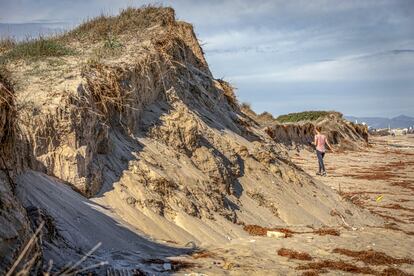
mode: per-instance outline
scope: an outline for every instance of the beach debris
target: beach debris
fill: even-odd
[[[329,235],[336,236],[340,236],[340,234],[339,230],[333,228],[329,228],[323,227],[325,228],[320,228],[313,231],[312,233],[317,234],[321,236]]]
[[[305,260],[309,261],[313,259],[309,254],[305,252],[301,252],[290,249],[284,248],[282,248],[278,250],[277,254],[280,256],[286,257],[290,259]]]
[[[216,261],[213,261],[213,264],[217,266],[223,266],[224,265],[222,261],[220,260]]]
[[[338,254],[344,255],[352,258],[358,261],[360,261],[368,265],[382,265],[405,264],[414,264],[414,260],[410,258],[396,258],[389,255],[385,253],[380,251],[376,251],[372,249],[366,250],[356,251],[348,249],[342,248],[336,248],[331,252]],[[375,246],[375,242],[371,245]]]
[[[383,195],[381,195],[376,198],[376,202],[381,202],[382,198],[383,200]]]
[[[184,247],[189,247],[193,249],[196,249],[197,247],[197,246],[194,241],[190,241],[184,245],[186,246]]]
[[[163,269],[169,271],[167,270],[172,270],[172,268],[171,263],[164,263],[163,265]]]
[[[229,262],[225,262],[223,266],[223,267],[225,270],[229,270],[233,268],[235,265],[234,263]]]
[[[205,250],[201,250],[201,251],[196,252],[191,255],[191,257],[195,259],[206,258],[212,258],[216,257],[216,254],[210,251]]]
[[[281,238],[285,238],[285,233],[284,233],[277,231],[267,231],[267,237]]]

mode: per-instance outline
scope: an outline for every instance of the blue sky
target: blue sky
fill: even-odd
[[[414,1],[409,0],[339,1],[328,0],[304,1],[252,1],[248,0],[220,1],[191,1],[183,0],[171,1],[95,0],[0,0],[0,36],[11,35],[19,38],[40,33],[56,32],[76,25],[86,18],[102,14],[116,14],[120,8],[151,3],[159,3],[175,8],[178,19],[193,23],[194,27],[206,53],[207,60],[215,77],[227,79],[236,87],[239,100],[250,103],[256,112],[269,111],[275,115],[306,110],[337,110],[347,115],[362,116],[383,116],[390,117],[402,114],[414,116],[414,15]]]

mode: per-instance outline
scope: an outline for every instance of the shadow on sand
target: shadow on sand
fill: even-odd
[[[61,267],[71,261],[78,260],[88,251],[99,243],[103,244],[85,263],[96,263],[100,261],[107,261],[110,267],[132,269],[142,267],[147,259],[164,259],[168,257],[179,256],[185,254],[191,254],[195,249],[181,248],[161,244],[146,238],[123,222],[123,226],[111,212],[74,191],[68,186],[54,178],[38,172],[28,171],[18,177],[18,196],[22,201],[25,208],[29,209],[35,206],[42,211],[43,220],[47,222],[44,229],[43,238],[44,257],[46,261],[52,259],[56,267]],[[79,246],[74,249],[74,245]]]

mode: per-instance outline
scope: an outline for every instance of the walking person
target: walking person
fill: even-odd
[[[316,173],[317,175],[326,176],[326,172],[324,162],[324,158],[326,150],[326,145],[330,148],[332,152],[334,152],[333,148],[329,143],[325,135],[322,134],[322,127],[320,126],[316,126],[315,131],[314,144],[316,147],[316,154],[318,159],[319,167],[319,171]]]

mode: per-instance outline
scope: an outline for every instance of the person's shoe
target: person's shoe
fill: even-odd
[[[316,175],[320,176],[323,175],[319,172],[317,172]]]
[[[326,172],[322,172],[321,176],[322,175],[323,176],[327,176]]]

